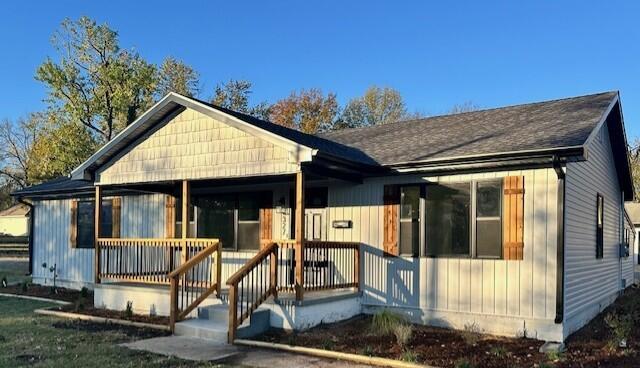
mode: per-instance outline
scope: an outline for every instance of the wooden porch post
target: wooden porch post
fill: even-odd
[[[296,301],[303,301],[304,287],[304,247],[305,225],[304,217],[305,211],[304,204],[304,174],[301,168],[296,174],[296,197],[295,230],[295,238],[296,244],[295,253],[296,271],[295,269],[296,283]]]
[[[187,259],[187,242],[184,240],[188,238],[189,222],[190,194],[190,184],[187,180],[183,180],[182,183],[182,222],[181,233],[183,241],[182,240],[181,260],[181,264],[186,263]]]
[[[100,186],[96,185],[95,190],[94,221],[94,281],[96,284],[100,284],[100,249],[98,245],[98,238],[100,237],[101,223],[102,197],[102,191]]]

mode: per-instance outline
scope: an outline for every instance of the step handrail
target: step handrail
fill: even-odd
[[[208,239],[215,242],[196,254],[179,267],[167,275],[170,281],[170,317],[169,326],[172,333],[175,328],[175,323],[183,319],[209,296],[214,292],[220,298],[221,290],[221,260],[222,246],[218,239]],[[215,252],[216,254],[210,265],[211,269],[215,268],[215,272],[207,272],[210,270],[204,262]],[[179,303],[180,299],[187,303]],[[191,279],[188,277],[191,271]]]
[[[231,344],[235,339],[238,327],[245,320],[250,317],[253,311],[257,308],[272,295],[277,299],[278,251],[278,244],[275,242],[271,242],[262,249],[226,281],[229,288],[229,317],[228,340]],[[239,290],[239,286],[246,278],[249,283],[259,279],[257,287],[260,291],[255,296],[255,300],[245,307],[240,294],[240,301],[238,293],[244,290]],[[264,272],[260,273],[252,273],[261,271],[268,259],[268,277],[265,277]],[[256,285],[251,284],[249,289],[253,294],[256,289]],[[238,306],[240,306],[240,312],[238,315]]]

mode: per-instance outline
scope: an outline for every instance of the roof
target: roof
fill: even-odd
[[[362,150],[380,164],[385,165],[433,161],[461,157],[469,157],[528,151],[537,151],[569,148],[583,145],[618,96],[616,91],[591,95],[448,115],[439,116],[361,128],[346,129],[322,134],[321,137]]]
[[[314,135],[307,134],[247,115],[174,93],[167,95],[72,172],[71,180],[62,178],[13,193],[22,196],[38,193],[54,193],[91,188],[90,174],[145,136],[155,127],[170,120],[185,109],[190,108],[283,146],[296,153],[299,161],[312,161],[312,156],[344,163],[364,172],[385,169],[401,170],[407,167],[450,166],[454,163],[481,161],[497,163],[499,159],[514,159],[530,157],[581,157],[592,134],[601,124],[607,123],[618,175],[627,200],[632,198],[633,188],[626,153],[626,140],[618,93],[613,91],[582,96],[413,120],[361,128],[348,129]]]
[[[22,217],[27,215],[29,211],[29,207],[27,205],[21,204],[17,204],[13,206],[0,212],[0,217],[6,217],[13,216],[17,217],[20,216]]]
[[[13,192],[11,195],[28,197],[35,194],[42,195],[64,193],[72,192],[77,193],[83,191],[94,191],[94,186],[91,181],[83,180],[72,180],[68,177],[59,177],[43,183],[35,185]]]
[[[640,203],[634,202],[625,202],[625,209],[631,220],[634,225],[636,224],[640,224]]]

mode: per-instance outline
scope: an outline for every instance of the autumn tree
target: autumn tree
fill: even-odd
[[[235,111],[251,115],[264,120],[268,120],[271,106],[266,102],[261,102],[255,105],[250,105],[250,98],[252,91],[252,83],[245,80],[238,80],[230,79],[229,81],[217,84],[211,102],[214,105]]]
[[[471,101],[465,101],[464,103],[458,104],[453,105],[447,112],[446,114],[449,115],[476,111],[480,109],[480,107]]]
[[[333,125],[335,124],[339,109],[335,93],[329,93],[325,96],[320,89],[303,90],[299,92],[292,92],[290,96],[278,101],[271,107],[270,116],[270,120],[275,123],[307,133],[313,134],[332,129]]]
[[[160,67],[158,73],[158,83],[156,93],[157,91],[158,98],[161,98],[170,92],[175,92],[189,97],[193,97],[197,95],[199,91],[199,75],[193,68],[182,61],[172,57],[166,57]]]
[[[375,86],[371,86],[365,92],[363,96],[354,98],[349,101],[344,109],[339,122],[336,126],[336,129],[369,126],[381,124],[385,124],[402,120],[407,116],[407,110],[401,94],[397,90],[387,87],[382,88]]]
[[[30,175],[32,163],[31,160],[31,155],[33,144],[42,130],[42,126],[38,116],[33,115],[26,119],[20,119],[15,122],[4,120],[0,125],[0,179],[2,183],[10,183],[13,188],[23,188],[33,183]]]
[[[48,101],[52,109],[63,112],[69,117],[65,120],[79,122],[102,142],[108,141],[118,132],[134,120],[138,115],[152,104],[156,83],[156,67],[142,59],[136,52],[120,49],[117,32],[109,28],[107,24],[99,24],[87,17],[82,17],[76,21],[67,19],[63,22],[60,30],[55,33],[52,42],[59,54],[58,61],[48,58],[37,70],[36,79],[43,82],[48,88]]]

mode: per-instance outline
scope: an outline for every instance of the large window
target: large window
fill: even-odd
[[[400,248],[399,250],[401,255],[406,255],[419,256],[420,233],[420,198],[421,200],[420,186],[403,186],[401,190],[400,217]]]
[[[193,202],[196,209],[195,217],[197,237],[210,238],[218,238],[222,243],[224,249],[241,250],[258,250],[260,245],[260,208],[271,207],[271,192],[258,192],[256,193],[219,194],[211,194],[195,196]]]
[[[603,245],[604,241],[603,237],[604,209],[604,200],[602,194],[597,194],[597,198],[596,231],[596,258],[603,258]]]
[[[501,215],[502,181],[479,181],[476,186],[476,256],[479,258],[502,258],[502,226]]]
[[[95,201],[79,201],[77,204],[77,248],[94,248],[95,220]],[[103,200],[102,205],[100,236],[103,237],[111,237],[113,228],[112,209],[112,200]]]
[[[471,256],[470,241],[470,219],[471,187],[469,183],[456,184],[435,184],[426,186],[426,249],[427,255],[439,257],[444,256]]]

